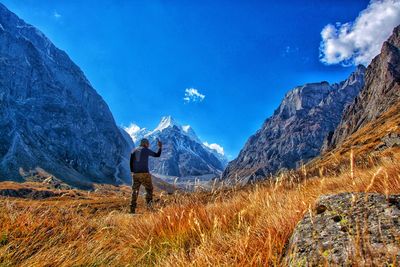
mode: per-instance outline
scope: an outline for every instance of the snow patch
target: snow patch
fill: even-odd
[[[123,128],[131,137],[134,143],[135,143],[145,136],[148,132],[146,129],[147,128],[141,128],[137,125],[133,123],[132,123],[127,127],[123,127]]]
[[[183,131],[187,133],[188,133],[189,129],[190,131],[191,126],[189,125],[185,125],[183,126],[182,127]]]
[[[208,142],[203,142],[203,146],[204,145],[210,149],[215,151],[221,155],[224,155],[224,148],[218,144],[217,143],[213,143],[209,144]]]

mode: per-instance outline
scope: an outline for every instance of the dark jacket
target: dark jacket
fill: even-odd
[[[136,173],[149,173],[148,160],[149,156],[156,157],[160,157],[162,149],[160,148],[159,148],[157,153],[145,147],[139,146],[141,147],[136,148],[131,154],[130,161],[130,168],[131,172]]]

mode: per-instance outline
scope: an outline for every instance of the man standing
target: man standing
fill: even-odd
[[[159,148],[157,153],[149,149],[149,140],[145,138],[142,139],[138,148],[134,149],[131,154],[130,161],[130,167],[132,178],[132,195],[130,209],[130,213],[134,214],[136,209],[137,203],[137,198],[139,193],[140,185],[144,185],[146,192],[146,199],[147,207],[151,209],[153,194],[153,187],[151,177],[148,166],[148,160],[149,156],[156,157],[160,157],[162,149],[162,143],[158,140],[158,146]]]

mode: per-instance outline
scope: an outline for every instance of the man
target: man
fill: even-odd
[[[151,208],[152,204],[153,192],[153,187],[151,177],[148,166],[148,160],[149,156],[156,157],[160,157],[162,149],[162,143],[158,140],[158,146],[159,148],[157,153],[149,149],[149,139],[143,138],[140,143],[140,147],[134,149],[131,154],[130,161],[130,167],[132,178],[132,195],[130,209],[130,213],[134,214],[136,209],[137,203],[138,194],[139,194],[140,185],[144,185],[146,192],[146,199],[147,207]]]

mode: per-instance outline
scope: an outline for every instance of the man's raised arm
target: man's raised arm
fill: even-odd
[[[160,141],[158,141],[158,149],[157,153],[151,150],[150,151],[150,156],[155,157],[160,157],[162,150],[162,142]]]

